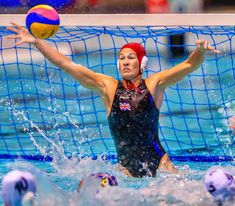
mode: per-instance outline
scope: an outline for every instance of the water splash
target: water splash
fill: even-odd
[[[45,155],[49,154],[53,156],[53,161],[51,164],[54,170],[51,172],[44,175],[41,171],[45,171],[45,162],[40,170],[32,169],[28,166],[23,166],[32,172],[36,175],[38,182],[38,194],[37,205],[66,205],[70,206],[79,205],[106,206],[110,205],[115,206],[124,205],[128,206],[157,205],[172,205],[183,206],[194,205],[205,206],[203,205],[211,206],[215,204],[213,199],[205,189],[202,181],[204,173],[204,171],[190,169],[188,166],[181,166],[179,175],[170,174],[159,170],[156,178],[137,178],[127,177],[118,170],[115,165],[105,162],[100,159],[95,161],[88,158],[80,159],[75,156],[70,159],[64,155],[63,147],[46,136],[46,134],[34,123],[28,119],[24,113],[14,110],[15,115],[20,119],[29,123],[31,127],[36,129],[39,134],[50,144],[51,151],[46,148],[41,147],[37,142],[32,133],[28,133],[34,144],[44,156]],[[85,178],[90,174],[96,172],[107,172],[117,177],[119,185],[116,187],[109,187],[100,189],[98,193],[96,192],[99,185],[91,181],[86,184],[81,192],[77,194],[76,189],[79,181]]]

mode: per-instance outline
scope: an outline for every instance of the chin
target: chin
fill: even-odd
[[[127,75],[123,75],[122,78],[126,80],[131,80],[133,78],[131,76]]]

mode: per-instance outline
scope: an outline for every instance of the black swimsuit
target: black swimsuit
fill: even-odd
[[[118,162],[126,168],[135,177],[152,176],[156,176],[156,170],[159,165],[161,159],[166,152],[159,141],[158,132],[159,111],[156,107],[152,97],[143,80],[136,91],[135,89],[131,90],[126,89],[119,80],[110,114],[108,118],[111,133],[113,137],[118,156]]]

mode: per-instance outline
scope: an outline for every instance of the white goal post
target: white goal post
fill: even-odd
[[[212,14],[60,14],[61,26],[211,26],[222,25],[227,26],[234,25],[235,14],[214,13]],[[25,23],[25,16],[27,15],[21,14],[0,14],[0,26],[9,26],[11,21],[17,22],[22,25],[26,24]]]

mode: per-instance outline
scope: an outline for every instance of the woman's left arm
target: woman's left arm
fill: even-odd
[[[220,51],[216,50],[212,47],[210,45],[207,41],[203,40],[197,40],[196,43],[197,48],[189,55],[188,59],[181,63],[169,69],[160,72],[151,76],[152,81],[155,81],[157,87],[160,88],[164,89],[168,86],[174,84],[175,84],[181,80],[187,75],[193,72],[194,71],[203,63],[205,51],[211,51],[215,53],[220,53]]]

